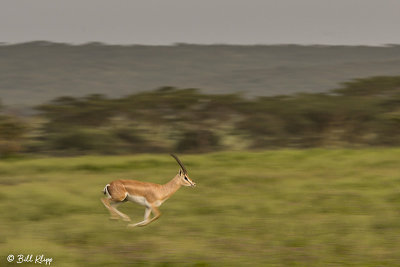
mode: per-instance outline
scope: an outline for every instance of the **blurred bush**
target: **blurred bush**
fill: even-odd
[[[175,150],[181,152],[206,152],[210,151],[217,150],[220,146],[219,138],[212,131],[206,130],[193,130],[184,132],[182,136],[177,143]]]
[[[9,115],[5,115],[0,113],[0,157],[5,157],[13,155],[21,151],[23,146],[24,139],[24,135],[25,135],[28,129],[26,124],[20,119],[14,116]],[[2,111],[2,107],[0,102],[0,112]]]
[[[299,148],[320,147],[400,146],[400,77],[372,77],[344,83],[342,87],[326,93],[316,93],[263,97],[249,99],[237,94],[205,94],[196,89],[179,89],[172,87],[164,87],[154,91],[138,93],[117,99],[110,99],[102,95],[92,95],[80,98],[61,97],[37,107],[43,122],[36,129],[36,135],[29,135],[29,144],[36,144],[27,149],[22,137],[26,130],[17,118],[3,116],[0,121],[1,150],[5,153],[23,150],[38,153],[92,153],[113,154],[143,152],[156,152],[177,150],[183,152],[204,152],[241,147],[232,143],[245,143],[247,148],[264,148],[295,147]]]
[[[95,129],[87,128],[73,128],[71,129],[67,129],[66,131],[53,134],[49,136],[48,142],[50,150],[69,151],[90,151],[97,151],[101,153],[108,153],[112,152],[113,145],[119,142],[116,138],[107,132]]]

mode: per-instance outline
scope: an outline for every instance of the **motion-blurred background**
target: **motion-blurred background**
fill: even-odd
[[[0,11],[0,154],[0,266],[18,264],[6,261],[8,255],[44,255],[52,258],[54,266],[345,266],[397,266],[400,261],[400,190],[400,44],[397,33],[400,5],[398,1],[296,1],[203,1],[199,3],[178,0],[137,3],[126,1],[22,1],[6,1]],[[168,154],[172,152],[178,153],[198,187],[194,190],[182,189],[161,207],[163,217],[147,227],[127,230],[125,223],[108,221],[108,213],[99,200],[104,185],[119,178],[165,183],[175,175],[178,167]],[[143,207],[126,204],[121,209],[138,222],[143,216]]]
[[[0,83],[3,101],[0,127],[1,133],[0,153],[4,155],[21,153],[54,155],[150,153],[175,151],[182,152],[206,152],[223,150],[285,148],[395,146],[400,145],[400,76],[395,76],[400,68],[400,46],[374,47],[340,46],[307,46],[285,45],[263,46],[206,45],[144,46],[112,46],[101,44],[71,45],[44,42],[27,43],[1,46]]]

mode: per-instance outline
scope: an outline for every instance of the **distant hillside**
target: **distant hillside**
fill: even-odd
[[[350,46],[303,46],[291,45],[269,46],[196,45],[154,46],[119,46],[94,43],[83,45],[73,45],[43,42],[32,42],[21,44],[0,46],[0,97],[5,105],[35,105],[61,95],[80,96],[95,93],[99,93],[115,97],[165,86],[174,86],[182,88],[200,88],[209,93],[243,92],[248,95],[268,95],[323,91],[338,87],[339,83],[355,78],[382,75],[400,75],[400,46],[378,47]]]

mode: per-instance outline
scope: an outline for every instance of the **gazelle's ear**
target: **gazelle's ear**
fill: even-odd
[[[182,170],[180,168],[179,170],[179,174],[181,177],[182,173]]]

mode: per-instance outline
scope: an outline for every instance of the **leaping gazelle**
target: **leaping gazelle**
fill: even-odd
[[[180,166],[178,174],[171,180],[167,183],[163,185],[152,183],[133,180],[115,180],[105,186],[103,193],[107,196],[101,199],[101,201],[110,212],[112,220],[121,218],[125,221],[131,221],[127,215],[117,210],[117,206],[124,202],[129,201],[137,203],[146,207],[143,221],[133,224],[129,224],[129,227],[144,226],[159,218],[161,214],[158,207],[172,195],[182,186],[189,186],[193,187],[197,185],[189,178],[186,168],[176,155],[171,154]],[[150,214],[153,213],[154,217],[150,219]]]

